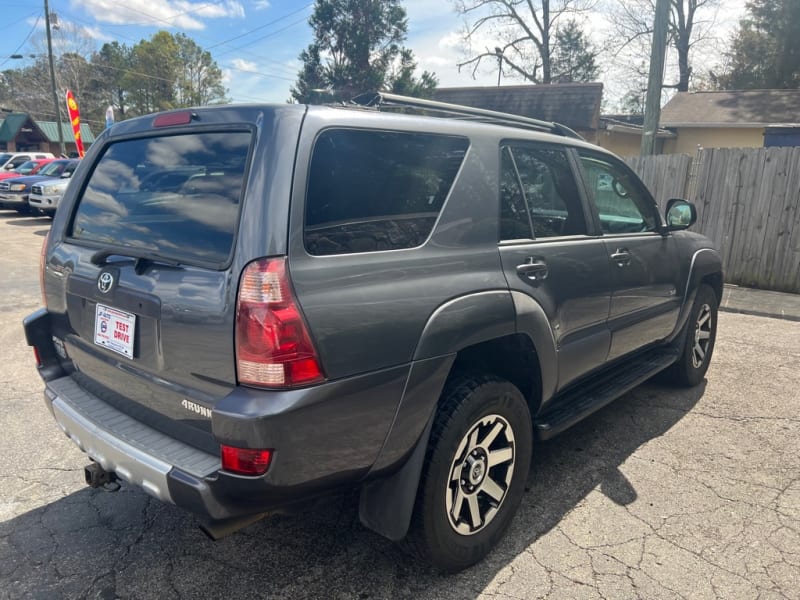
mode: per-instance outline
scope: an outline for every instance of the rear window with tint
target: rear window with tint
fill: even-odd
[[[322,133],[315,144],[310,169],[305,216],[305,247],[311,255],[354,253],[411,248],[423,244],[432,230],[466,153],[469,141],[463,137],[397,132],[357,130],[329,130]]]
[[[105,151],[93,171],[77,207],[71,230],[71,238],[100,244],[133,249],[191,264],[222,266],[227,260],[232,248],[251,137],[249,132],[198,133],[121,141],[110,145]]]

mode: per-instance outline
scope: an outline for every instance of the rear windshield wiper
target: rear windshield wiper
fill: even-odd
[[[117,256],[135,259],[134,270],[140,276],[148,266],[155,264],[172,267],[180,267],[181,263],[173,259],[166,258],[155,253],[141,252],[137,252],[129,249],[123,250],[106,248],[97,251],[90,257],[90,263],[100,266],[107,264],[107,258],[111,256]]]

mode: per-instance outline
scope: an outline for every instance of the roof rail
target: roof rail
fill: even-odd
[[[432,113],[443,113],[437,116],[471,117],[484,122],[540,131],[583,140],[584,138],[568,127],[559,123],[540,120],[513,114],[478,108],[382,92],[366,92],[355,97],[349,102],[358,106],[378,109],[385,108],[409,108]]]

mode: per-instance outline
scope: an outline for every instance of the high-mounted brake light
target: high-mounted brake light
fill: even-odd
[[[221,459],[221,464],[223,469],[234,473],[245,475],[262,475],[268,470],[271,460],[273,451],[269,449],[247,449],[223,445],[220,447]]]
[[[260,387],[287,388],[321,382],[324,378],[318,356],[293,293],[286,268],[286,258],[259,259],[247,265],[241,277],[237,302],[236,325],[236,344],[237,374],[240,384]]]
[[[190,111],[182,111],[170,113],[160,115],[154,118],[153,123],[153,127],[163,127],[181,125],[187,124],[191,122],[193,118],[196,118],[196,115]]]

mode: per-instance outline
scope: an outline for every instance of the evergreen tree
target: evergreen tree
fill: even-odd
[[[748,15],[740,21],[739,27],[727,56],[728,62],[727,69],[717,79],[717,84],[724,89],[800,89],[800,0],[752,0],[746,4]]]
[[[304,65],[291,92],[294,100],[304,103],[315,103],[349,99],[363,92],[388,89],[401,89],[407,93],[426,94],[435,86],[435,77],[426,71],[418,81],[413,74],[415,63],[411,51],[401,46],[407,35],[407,22],[406,13],[399,0],[317,0],[309,22],[314,32],[313,42],[299,55]]]
[[[598,53],[575,20],[570,20],[563,26],[558,28],[555,35],[555,43],[551,57],[551,74],[552,82],[557,83],[590,82],[596,80],[599,73],[599,69],[595,61]]]
[[[177,86],[178,106],[202,106],[227,102],[225,96],[226,90],[222,82],[222,72],[208,51],[204,50],[193,40],[184,34],[179,33],[174,36],[178,47],[179,68]]]

